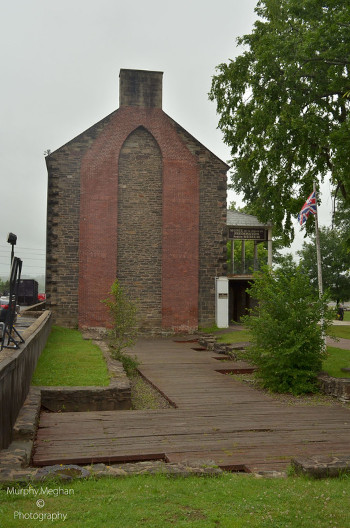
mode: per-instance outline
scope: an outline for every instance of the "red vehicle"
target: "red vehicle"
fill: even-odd
[[[7,296],[1,296],[0,299],[0,309],[8,309],[9,303],[9,297]]]
[[[5,323],[6,319],[7,312],[9,308],[9,297],[7,296],[3,296],[1,297],[0,298],[0,323]],[[14,321],[15,323],[17,319],[17,315],[20,311],[20,309],[19,305],[16,305],[16,312]],[[1,332],[0,335],[1,337]]]

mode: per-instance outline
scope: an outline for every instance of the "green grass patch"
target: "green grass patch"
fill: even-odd
[[[350,321],[350,310],[344,310],[344,315],[343,320],[346,321]],[[335,309],[334,314],[335,314],[334,316],[334,320],[337,320],[337,312]]]
[[[230,343],[246,342],[250,341],[251,333],[247,330],[237,330],[229,333],[224,334],[220,335],[217,339],[218,342],[231,344]]]
[[[76,330],[53,326],[45,348],[40,357],[32,381],[32,385],[55,386],[107,386],[109,382],[108,370],[101,351],[99,347],[88,340],[84,340],[80,332]]]
[[[350,325],[348,326],[337,326],[335,325],[330,328],[330,332],[329,332],[332,337],[336,337],[341,338],[350,339]]]
[[[21,496],[8,493],[8,488],[0,489],[0,524],[9,528],[32,525],[51,526],[64,526],[68,528],[87,528],[112,527],[134,528],[138,527],[151,528],[189,527],[194,528],[278,528],[282,527],[303,528],[310,526],[317,528],[348,527],[348,506],[350,490],[350,479],[345,477],[338,479],[314,480],[292,477],[285,479],[257,479],[252,476],[241,476],[226,474],[219,477],[204,477],[170,478],[162,475],[150,476],[145,475],[114,479],[103,478],[99,480],[77,481],[66,483],[34,484],[32,489],[38,490],[39,495]],[[65,521],[24,521],[18,518],[18,512],[25,514],[43,514],[53,512],[67,515]],[[69,495],[48,496],[40,492],[46,488],[50,490],[59,489],[71,490]],[[41,510],[36,504],[38,497],[46,502]]]
[[[140,364],[136,357],[137,356],[130,356],[122,351],[114,348],[113,346],[110,346],[110,351],[113,358],[114,359],[121,362],[126,373],[128,377],[131,377],[137,374],[137,368]]]
[[[213,323],[211,326],[207,327],[199,327],[199,331],[203,333],[207,333],[209,334],[218,332],[220,330],[217,326],[216,323]]]
[[[333,377],[350,378],[350,373],[341,371],[341,368],[346,367],[350,368],[350,351],[334,347],[327,347],[328,356],[323,362],[323,370]]]

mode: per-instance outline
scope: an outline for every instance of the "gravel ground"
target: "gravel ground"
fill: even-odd
[[[172,407],[170,403],[139,374],[135,374],[130,378],[131,388],[131,394],[132,408],[135,410],[158,409],[163,409]]]

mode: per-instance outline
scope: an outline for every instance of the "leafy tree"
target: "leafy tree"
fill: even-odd
[[[4,292],[8,292],[10,288],[10,285],[9,280],[3,281],[1,278],[0,280],[0,293],[2,294]]]
[[[322,265],[322,272],[323,286],[324,290],[328,290],[331,299],[346,301],[350,299],[350,254],[344,240],[342,233],[338,230],[325,227],[319,228]],[[308,276],[311,284],[317,289],[318,288],[317,263],[314,236],[310,243],[304,242],[302,249],[298,253],[301,259],[300,263],[302,268]]]
[[[250,240],[245,240],[245,257],[247,268],[254,268],[254,242]],[[257,259],[260,267],[267,264],[268,252],[266,247],[266,243],[259,243],[257,247]],[[235,267],[241,268],[240,267],[241,260],[242,258],[241,241],[235,239],[234,250],[234,257]],[[227,244],[227,260],[228,272],[230,273],[232,269],[232,255],[231,251],[232,245],[231,239]]]
[[[113,325],[113,328],[110,332],[110,338],[111,346],[115,351],[112,355],[117,359],[121,359],[121,354],[123,349],[130,347],[135,343],[137,332],[137,317],[136,319],[137,310],[136,306],[128,299],[117,278],[111,286],[108,298],[101,301],[109,310]]]
[[[220,117],[219,127],[223,132],[225,141],[231,148],[233,172],[232,188],[244,195],[245,200],[263,222],[272,221],[277,229],[284,234],[286,241],[293,239],[292,217],[297,214],[312,190],[313,180],[322,181],[329,172],[335,188],[340,191],[346,201],[350,203],[350,97],[349,65],[350,61],[350,10],[348,0],[259,0],[255,11],[260,18],[255,22],[252,33],[238,38],[238,45],[245,46],[245,51],[235,59],[219,65],[211,86],[210,99],[215,100]]]
[[[346,246],[346,251],[350,254],[350,202],[345,202],[344,198],[337,201],[337,206],[335,209],[333,219],[335,227],[338,229]]]
[[[289,392],[296,394],[318,391],[317,376],[322,367],[322,360],[325,356],[325,350],[323,336],[330,322],[331,316],[327,310],[325,301],[320,299],[301,268],[289,261],[289,265],[285,267],[280,267],[274,271],[268,268],[255,274],[253,282],[248,290],[251,296],[257,300],[258,304],[244,320],[252,334],[251,340],[252,344],[247,353],[248,357],[258,368],[258,374],[264,387],[276,392]],[[322,319],[323,323],[319,324]]]
[[[273,263],[275,267],[280,267],[285,268],[294,267],[296,263],[294,259],[294,258],[293,254],[289,252],[290,253],[283,254],[279,251],[276,251],[275,255],[274,253],[274,258]]]

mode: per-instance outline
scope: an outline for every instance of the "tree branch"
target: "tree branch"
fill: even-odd
[[[350,61],[349,61],[345,59],[341,60],[340,59],[336,60],[331,60],[320,57],[319,58],[315,58],[305,59],[304,61],[300,61],[304,64],[312,62],[322,62],[326,64],[333,65],[350,65]]]

